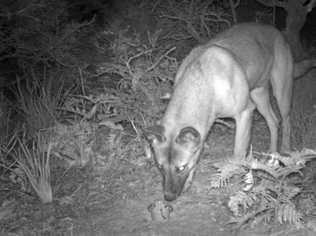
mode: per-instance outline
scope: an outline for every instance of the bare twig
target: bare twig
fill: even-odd
[[[134,74],[132,70],[130,65],[131,61],[145,54],[152,52],[152,49],[147,49],[149,50],[142,51],[133,56],[128,59],[126,63],[126,67],[127,67],[130,74],[131,75],[133,76]]]
[[[128,119],[130,122],[134,130],[137,135],[137,137],[142,137],[142,134],[139,130],[135,125],[133,120],[129,117],[128,118]]]
[[[228,127],[229,128],[233,129],[234,127],[235,129],[235,125],[233,124],[231,124],[227,122],[222,119],[217,119],[216,118],[215,123],[221,124]]]
[[[222,17],[221,14],[219,14],[215,12],[210,12],[206,14],[205,17],[207,17],[206,19],[213,22],[221,22],[226,23],[229,28],[231,26],[231,22],[228,20]]]
[[[87,26],[91,25],[95,20],[95,14],[92,19],[89,21],[84,22],[79,24],[76,24],[71,30],[67,31],[67,33],[63,35],[63,38],[62,36],[59,40],[58,39],[59,43],[63,44],[65,39],[69,37],[74,33],[80,29]]]
[[[165,14],[160,16],[163,18],[167,18],[177,20],[184,21],[186,24],[188,21],[188,20],[184,18],[179,16],[174,16]]]
[[[237,18],[236,9],[239,4],[240,4],[240,0],[237,0],[234,4],[233,0],[229,0],[229,2],[232,13],[234,23],[237,23]]]
[[[269,7],[273,7],[275,6],[285,8],[287,7],[287,3],[285,1],[271,0],[256,0],[259,2],[264,5]]]
[[[176,47],[173,47],[170,49],[165,53],[161,56],[160,57],[157,61],[146,70],[146,72],[148,72],[152,70],[159,64],[161,60],[167,56],[168,54],[176,49]]]
[[[85,90],[84,80],[82,70],[79,66],[78,68],[79,76],[80,79],[81,91],[83,95],[86,95]]]

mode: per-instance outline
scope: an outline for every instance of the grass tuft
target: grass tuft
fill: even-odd
[[[12,151],[13,155],[17,162],[20,169],[24,172],[27,179],[38,196],[42,203],[48,203],[53,201],[52,189],[50,179],[50,162],[51,150],[52,144],[48,140],[43,134],[38,134],[36,140],[33,140],[30,145],[25,139],[17,138],[16,141],[17,147]]]

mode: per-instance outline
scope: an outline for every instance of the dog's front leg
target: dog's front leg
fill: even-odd
[[[249,146],[250,139],[251,133],[252,115],[255,108],[254,104],[250,101],[249,102],[245,110],[242,111],[242,112],[235,116],[236,126],[235,140],[234,149],[234,158],[244,158],[247,153],[247,150]]]

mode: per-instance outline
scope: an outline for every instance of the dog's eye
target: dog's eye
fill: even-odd
[[[182,172],[186,169],[187,165],[183,165],[179,167],[175,167],[175,169],[177,173],[181,173]]]

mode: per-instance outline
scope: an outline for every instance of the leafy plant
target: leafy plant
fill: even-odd
[[[297,208],[295,204],[295,199],[302,191],[302,183],[303,181],[301,169],[305,167],[306,163],[316,157],[316,151],[306,149],[300,152],[293,152],[288,156],[283,156],[278,154],[250,153],[244,160],[237,160],[216,164],[219,172],[215,174],[211,186],[215,188],[223,187],[234,188],[229,198],[228,206],[234,216],[230,223],[235,223],[238,227],[251,222],[257,224],[263,221],[268,222],[274,220],[282,224],[287,223],[293,224],[298,228],[303,226],[302,221],[303,215]]]

